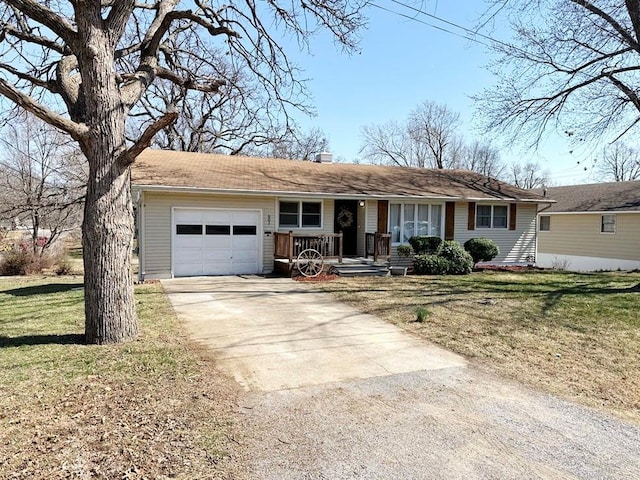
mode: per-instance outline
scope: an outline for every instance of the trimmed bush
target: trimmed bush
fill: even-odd
[[[409,245],[399,245],[397,248],[397,252],[398,256],[403,257],[409,257],[414,253],[413,248]]]
[[[499,255],[499,248],[493,240],[481,237],[479,238],[472,238],[464,243],[464,248],[471,256],[475,264],[482,261],[489,261]]]
[[[414,236],[409,239],[409,242],[413,249],[416,255],[432,255],[436,254],[439,247],[443,241],[441,238],[433,236]]]
[[[445,241],[440,246],[438,250],[438,256],[439,256],[447,260],[449,264],[448,274],[461,275],[471,273],[474,264],[473,259],[469,253],[465,251],[461,244],[455,241]]]
[[[448,260],[440,256],[434,255],[417,255],[414,259],[414,271],[416,274],[429,275],[442,275],[448,273],[450,267]]]

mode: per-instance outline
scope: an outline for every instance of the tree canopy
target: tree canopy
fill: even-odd
[[[600,141],[611,142],[635,133],[640,122],[640,7],[639,1],[541,0],[533,2],[524,0],[491,0],[487,17],[506,15],[512,27],[513,40],[502,43],[493,43],[500,56],[493,69],[499,80],[496,86],[477,97],[489,128],[509,132],[532,145],[536,145],[546,131],[553,130],[567,133],[570,138],[579,142]]]
[[[304,89],[298,70],[288,59],[283,38],[292,39],[305,48],[316,31],[327,30],[347,49],[354,48],[358,39],[357,31],[365,23],[361,11],[365,0],[325,0],[306,2],[254,1],[222,3],[200,0],[186,1],[86,0],[1,0],[0,5],[0,93],[14,104],[69,135],[77,142],[89,165],[83,225],[83,252],[85,271],[85,329],[87,341],[93,343],[120,342],[138,335],[131,275],[131,248],[134,225],[130,185],[131,165],[159,132],[176,122],[185,103],[191,101],[190,91],[214,95],[230,85],[246,82],[247,88],[235,90],[246,98],[258,88],[270,105],[283,109],[300,104]],[[166,93],[152,98],[150,86],[161,85]]]

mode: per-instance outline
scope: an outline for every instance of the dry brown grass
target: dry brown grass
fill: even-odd
[[[136,301],[142,332],[138,340],[124,345],[100,346],[84,345],[82,341],[83,305],[82,277],[34,277],[19,279],[0,279],[0,448],[0,478],[25,479],[69,479],[234,478],[234,460],[238,446],[234,441],[234,402],[237,392],[203,357],[199,348],[184,337],[172,309],[158,284],[137,286]]]
[[[640,424],[640,294],[638,273],[571,274],[554,272],[522,273],[484,272],[460,277],[402,277],[342,279],[322,286],[340,298],[440,345],[466,356],[479,366],[487,367],[505,376],[554,394],[594,407],[601,407]],[[421,307],[430,312],[425,322],[416,322],[416,309]]]

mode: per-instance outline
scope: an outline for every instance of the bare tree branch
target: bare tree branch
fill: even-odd
[[[179,115],[176,109],[168,111],[161,117],[155,121],[144,131],[134,145],[129,148],[119,159],[119,163],[124,166],[129,165],[135,161],[135,159],[142,151],[150,146],[156,134],[174,122],[175,122]]]
[[[494,69],[500,81],[497,86],[475,97],[488,130],[512,133],[512,139],[519,138],[526,141],[529,146],[536,146],[546,131],[553,130],[579,132],[574,138],[595,143],[601,138],[608,140],[630,134],[640,122],[640,86],[638,82],[640,67],[640,7],[637,1],[613,2],[595,2],[587,0],[573,0],[566,2],[543,0],[534,3],[523,0],[493,0],[489,2],[511,21],[515,39],[509,43],[496,44],[495,49],[501,56]]]
[[[48,48],[61,54],[65,53],[65,46],[60,44],[55,41],[39,35],[21,31],[14,27],[13,25],[5,23],[2,27],[2,31],[0,39],[6,35],[10,35],[22,41]]]
[[[73,48],[77,40],[76,32],[72,25],[65,19],[61,16],[57,14],[41,2],[37,2],[33,0],[3,0],[6,4],[10,5],[19,11],[50,29],[50,30],[63,39],[66,44]]]
[[[48,90],[53,93],[58,93],[58,87],[56,83],[49,80],[43,80],[30,74],[24,73],[18,70],[12,66],[4,63],[0,63],[0,68],[14,75],[18,78],[25,81],[29,82],[33,85],[41,87]]]
[[[76,140],[80,141],[88,132],[86,125],[78,124],[60,115],[37,102],[29,96],[23,93],[3,79],[0,79],[0,94],[3,95],[25,110],[30,112],[42,120],[72,136]]]

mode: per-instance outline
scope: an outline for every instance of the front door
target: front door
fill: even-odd
[[[357,220],[358,204],[356,200],[335,200],[334,207],[335,207],[334,216],[334,232],[343,232],[343,256],[357,256]]]

